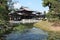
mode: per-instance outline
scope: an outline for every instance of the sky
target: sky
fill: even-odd
[[[14,4],[14,8],[20,8],[22,6],[27,7],[32,10],[37,11],[44,12],[44,11],[48,12],[49,8],[47,7],[43,7],[42,2],[42,0],[13,0],[14,2],[18,2]]]

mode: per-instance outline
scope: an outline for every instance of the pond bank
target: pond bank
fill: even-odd
[[[60,27],[59,26],[55,26],[52,24],[56,24],[54,22],[42,21],[39,22],[35,24],[34,25],[34,26],[43,30],[47,32],[48,34],[48,40],[60,40]],[[59,23],[59,22],[58,21],[58,23]]]
[[[47,33],[43,31],[38,28],[36,28],[32,25],[34,24],[21,24],[17,26],[13,29],[15,30],[10,33],[11,34],[4,35],[6,36],[5,39],[8,40],[42,40],[45,39],[43,40],[47,39],[47,35],[49,35]]]
[[[51,22],[45,21],[41,21],[39,22],[34,24],[34,26],[41,29],[45,31],[51,31],[56,32],[60,32],[60,26],[56,25],[58,26],[54,26],[58,23],[55,24],[55,22]]]

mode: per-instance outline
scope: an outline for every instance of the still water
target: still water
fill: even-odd
[[[46,32],[45,32],[40,29],[33,27],[33,28],[25,30],[24,32],[14,31],[8,35],[5,36],[7,36],[6,39],[7,40],[47,40],[47,36],[48,37]]]

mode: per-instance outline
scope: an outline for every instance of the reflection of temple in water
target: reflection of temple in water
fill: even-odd
[[[9,14],[10,20],[20,21],[22,19],[31,19],[40,17],[41,12],[40,14],[40,12],[33,11],[25,7],[21,7],[20,9],[14,12],[15,11],[11,11]]]

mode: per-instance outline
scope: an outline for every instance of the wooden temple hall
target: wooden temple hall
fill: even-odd
[[[19,21],[23,19],[31,19],[40,17],[41,12],[40,14],[40,12],[33,11],[29,9],[26,7],[21,7],[19,10],[15,11],[11,11],[9,14],[10,20]]]

